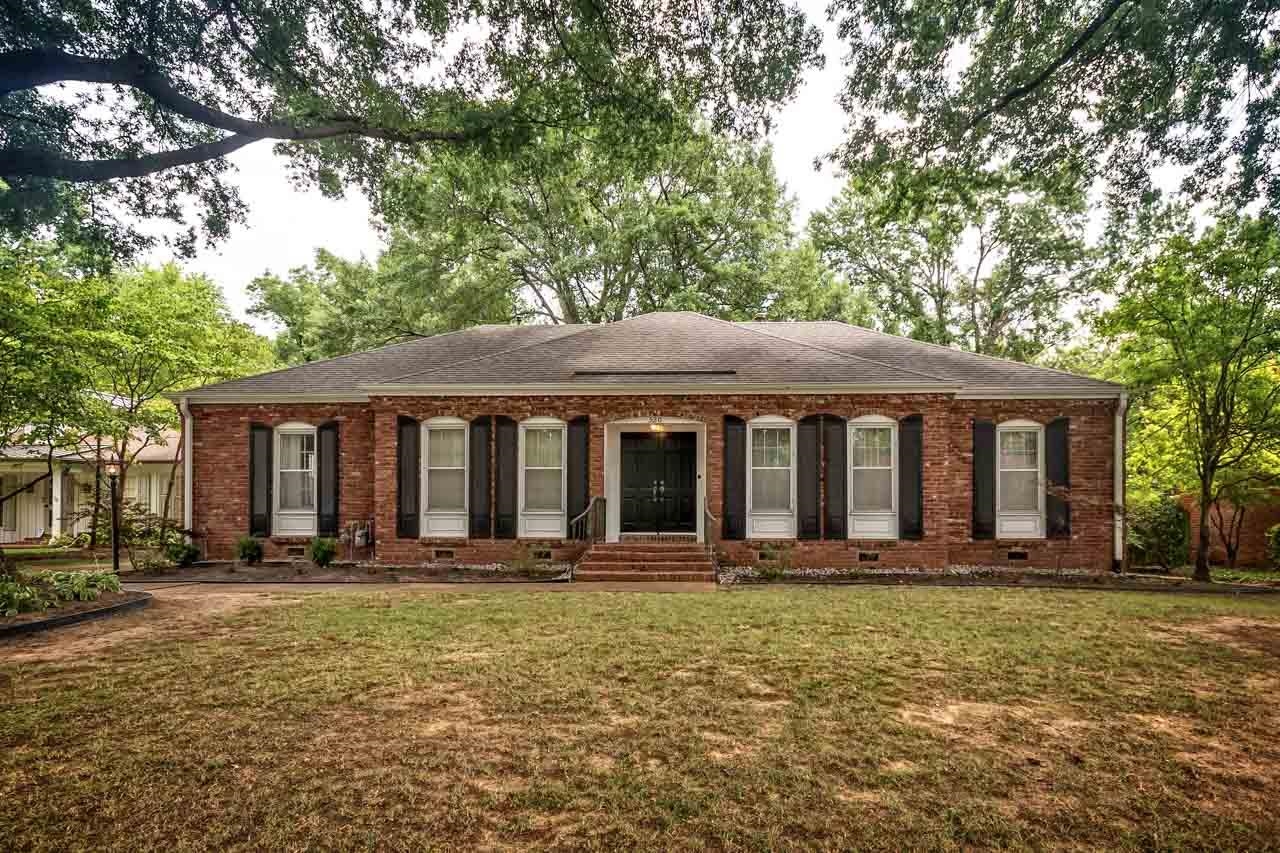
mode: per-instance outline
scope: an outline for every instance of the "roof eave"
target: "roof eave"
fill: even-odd
[[[972,386],[963,388],[955,394],[957,399],[1119,399],[1127,394],[1125,386],[1100,382],[1100,387],[1063,388],[1041,387],[978,387]]]
[[[207,391],[194,391],[170,395],[170,399],[176,403],[184,400],[189,403],[202,404],[213,404],[222,403],[233,404],[256,403],[315,403],[368,402],[369,396],[361,391],[317,392],[287,392]]]

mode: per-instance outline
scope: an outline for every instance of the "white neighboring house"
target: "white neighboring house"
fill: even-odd
[[[88,519],[76,519],[79,513],[92,505],[94,490],[94,446],[88,441],[82,449],[62,451],[55,455],[54,476],[34,483],[0,507],[0,545],[39,541],[45,538],[88,531]],[[163,513],[172,465],[179,448],[179,433],[170,430],[162,436],[163,443],[150,445],[142,449],[128,469],[121,499],[143,503],[155,516]],[[0,497],[45,474],[47,447],[35,446],[0,446]],[[168,508],[169,518],[180,524],[183,517],[182,466],[174,475],[173,495]],[[103,465],[109,464],[113,459],[108,449],[103,447]],[[104,473],[102,485],[104,501],[109,487]]]

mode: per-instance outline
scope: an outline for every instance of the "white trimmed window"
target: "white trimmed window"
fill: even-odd
[[[435,418],[424,423],[426,452],[425,456],[426,474],[424,479],[426,492],[424,504],[428,512],[467,512],[467,425],[465,421],[453,418]]]
[[[888,417],[872,415],[852,419],[849,424],[849,462],[850,466],[849,489],[849,538],[881,538],[892,539],[897,537],[897,422]]]
[[[566,426],[564,422],[553,418],[533,418],[521,423],[519,444],[520,466],[519,496],[521,511],[520,536],[532,538],[564,536],[566,511],[565,505],[566,483]]]
[[[1038,538],[1044,536],[1044,433],[1042,425],[1029,421],[1010,421],[997,426],[996,483],[997,538]]]
[[[468,491],[467,470],[469,462],[468,422],[457,417],[437,417],[423,422],[422,447],[422,535],[430,537],[466,538],[468,531]]]
[[[275,503],[276,523],[273,529],[279,536],[314,536],[316,529],[316,430],[314,426],[303,424],[285,424],[275,430]]]
[[[789,419],[769,416],[753,419],[748,426],[748,494],[749,538],[795,538],[795,434],[795,423]]]

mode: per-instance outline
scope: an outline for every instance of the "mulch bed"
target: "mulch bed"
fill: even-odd
[[[11,616],[0,616],[0,637],[18,634],[24,634],[57,626],[72,624],[122,611],[126,612],[146,605],[151,599],[150,593],[135,591],[101,592],[96,600],[65,602],[44,612],[22,613]]]
[[[249,565],[229,563],[203,563],[158,574],[131,572],[123,575],[123,580],[140,583],[186,582],[219,583],[386,583],[409,582],[480,582],[497,583],[546,581],[558,579],[567,572],[568,565],[556,564],[545,568],[517,569],[485,567],[469,567],[452,564],[430,564],[418,566],[369,566],[347,563],[336,563],[323,570],[307,562],[292,563],[280,561]]]

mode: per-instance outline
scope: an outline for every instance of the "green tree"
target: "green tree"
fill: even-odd
[[[252,284],[253,312],[282,326],[276,350],[288,362],[327,357],[413,335],[436,333],[484,322],[607,322],[652,310],[694,310],[734,319],[845,317],[863,310],[833,280],[813,246],[797,243],[791,227],[791,206],[774,172],[769,150],[692,132],[678,141],[648,149],[607,147],[567,137],[502,163],[471,155],[438,156],[389,178],[378,208],[389,225],[388,248],[375,262],[348,262],[320,252],[313,267],[293,270],[286,279],[266,274]]]
[[[231,317],[220,289],[206,276],[185,274],[174,264],[161,267],[132,269],[116,276],[106,315],[109,331],[93,353],[93,386],[108,402],[102,434],[113,456],[120,461],[122,487],[131,466],[143,449],[160,441],[165,431],[184,427],[173,404],[166,396],[189,388],[268,370],[276,364],[268,341]],[[175,469],[181,453],[181,440],[175,456]]]
[[[311,266],[294,268],[285,278],[268,273],[253,280],[248,287],[253,300],[249,313],[271,321],[281,328],[273,341],[277,357],[284,363],[295,364],[377,347],[405,338],[435,334],[480,323],[507,323],[517,316],[511,294],[465,270],[458,272],[440,255],[433,254],[415,235],[398,229],[377,262],[347,260],[319,249]]]
[[[597,140],[563,136],[511,162],[497,164],[480,157],[435,158],[423,168],[410,170],[390,179],[380,208],[389,221],[415,234],[447,259],[515,295],[518,317],[560,323],[614,321],[638,312],[684,308],[727,317],[752,317],[768,305],[767,275],[774,254],[791,247],[791,206],[774,172],[771,151],[689,129],[671,142],[656,146],[605,146]]]
[[[1272,219],[1225,217],[1198,237],[1185,222],[1166,235],[1156,252],[1134,252],[1135,260],[1108,272],[1108,287],[1116,293],[1116,305],[1101,318],[1100,329],[1114,339],[1136,385],[1152,394],[1143,416],[1141,451],[1151,460],[1154,474],[1175,484],[1191,475],[1201,508],[1208,508],[1263,456],[1280,448],[1280,237]],[[1210,512],[1202,512],[1195,570],[1197,580],[1210,580],[1208,557]]]
[[[1184,189],[1197,199],[1218,198],[1243,206],[1261,197],[1273,211],[1280,207],[1280,138],[1274,131],[1280,108],[1275,89],[1280,60],[1274,24],[1275,3],[1252,0],[1114,0],[969,3],[956,0],[906,5],[896,0],[835,0],[829,10],[847,44],[847,80],[841,101],[851,118],[850,135],[839,156],[850,166],[922,162],[965,169],[1003,162],[1024,176],[1105,176],[1114,203],[1128,208],[1149,193],[1154,168],[1171,164],[1185,171]]]
[[[479,2],[263,0],[51,0],[39,3],[5,3],[0,10],[0,171],[9,186],[0,196],[0,223],[18,234],[53,226],[67,239],[96,239],[120,253],[146,242],[142,232],[108,213],[113,204],[130,216],[181,220],[183,199],[195,198],[206,235],[219,238],[242,213],[242,202],[226,179],[227,154],[259,140],[274,140],[292,159],[296,174],[335,194],[348,182],[371,186],[408,147],[467,150],[496,160],[539,142],[550,129],[594,125],[606,145],[661,140],[669,131],[673,116],[696,109],[721,130],[750,132],[767,125],[770,110],[792,96],[805,69],[820,63],[819,32],[783,0],[637,2]]]
[[[1085,207],[1079,195],[1018,186],[1006,174],[959,176],[936,172],[922,180],[920,174],[901,176],[881,172],[852,175],[838,198],[810,218],[809,235],[831,265],[858,291],[866,292],[879,306],[878,325],[886,331],[990,355],[1029,360],[1066,338],[1071,326],[1062,315],[1068,301],[1081,293],[1088,254],[1084,241]]]
[[[79,253],[42,243],[22,242],[0,248],[0,446],[25,445],[43,448],[47,470],[12,493],[0,494],[0,506],[34,483],[53,476],[53,460],[59,452],[79,446],[81,440],[101,427],[102,401],[92,393],[92,374],[84,355],[101,345],[105,335],[107,307],[110,301],[109,283],[83,270]]]

